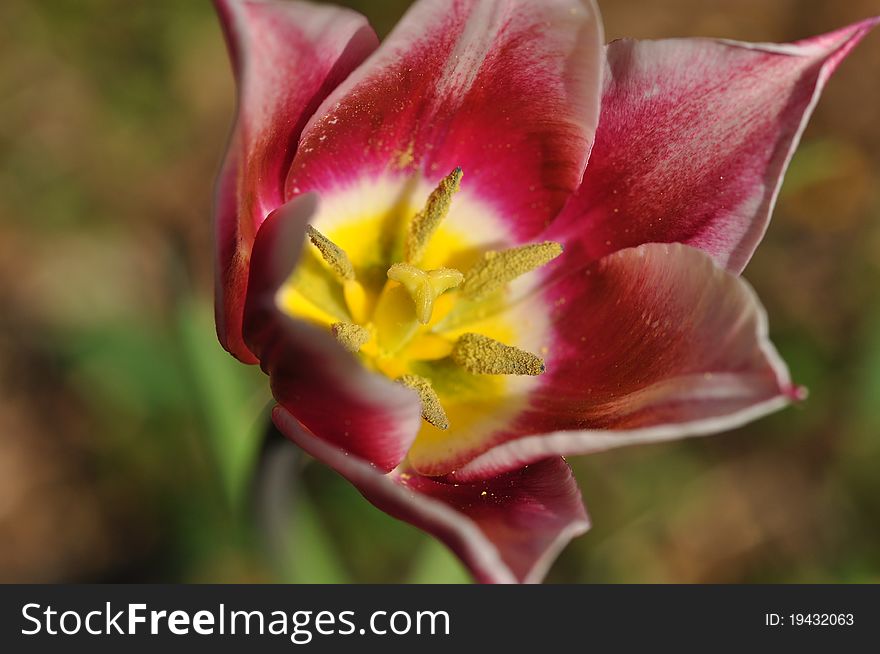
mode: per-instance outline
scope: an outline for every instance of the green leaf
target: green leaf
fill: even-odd
[[[463,566],[448,548],[435,539],[426,537],[406,581],[413,584],[469,584],[473,580]]]
[[[222,487],[232,507],[240,510],[247,494],[268,418],[265,409],[269,399],[266,381],[256,366],[245,366],[223,350],[216,339],[212,310],[203,303],[181,303],[178,315],[178,336],[183,362],[204,435],[204,441],[214,461]]]
[[[294,504],[294,512],[288,532],[288,556],[286,576],[289,583],[306,584],[340,584],[351,583],[352,579],[346,574],[345,569],[336,549],[336,545],[327,532],[318,515],[313,504],[306,495],[300,495]]]

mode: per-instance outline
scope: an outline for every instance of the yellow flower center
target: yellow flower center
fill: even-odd
[[[539,375],[545,371],[543,358],[499,339],[510,331],[503,322],[507,285],[515,279],[549,262],[563,252],[558,243],[548,242],[501,250],[474,251],[448,234],[439,233],[464,176],[458,167],[433,190],[422,209],[407,217],[405,206],[373,220],[359,220],[325,235],[310,225],[308,229],[309,242],[297,267],[277,296],[279,305],[292,316],[325,325],[348,351],[356,354],[365,365],[416,391],[421,401],[423,420],[441,431],[451,426],[442,398],[479,389],[480,383],[468,384],[466,377],[491,379],[505,375]],[[457,266],[433,266],[431,250],[458,254],[445,260],[462,263]]]

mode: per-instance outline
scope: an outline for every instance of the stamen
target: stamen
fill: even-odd
[[[333,334],[344,348],[348,351],[354,353],[359,352],[360,348],[370,340],[371,336],[369,331],[364,327],[351,323],[339,322],[331,325],[331,330]]]
[[[548,263],[560,255],[564,249],[556,242],[549,241],[542,243],[529,245],[501,251],[491,251],[484,253],[483,258],[467,272],[461,290],[464,297],[474,300],[482,299],[523,274],[530,272]]]
[[[416,316],[419,322],[426,324],[431,320],[435,302],[442,293],[461,284],[464,277],[459,271],[446,268],[429,271],[425,271],[412,265],[404,263],[396,263],[387,271],[388,278],[399,283],[404,286],[412,298],[415,305]]]
[[[529,375],[534,376],[542,374],[545,370],[544,361],[538,356],[511,346],[506,345],[495,340],[479,334],[471,333],[466,333],[459,338],[454,347],[451,355],[456,364],[473,374],[490,374]]]
[[[438,397],[429,380],[419,376],[409,374],[398,377],[397,381],[403,385],[417,392],[421,401],[422,413],[422,418],[432,425],[442,430],[448,429],[449,425],[448,419],[441,405]]]
[[[334,243],[324,235],[310,225],[307,228],[307,233],[313,245],[317,248],[325,262],[328,264],[341,281],[354,280],[355,276],[354,268],[345,251]]]
[[[408,232],[404,247],[405,261],[411,264],[418,264],[421,260],[432,236],[443,219],[448,213],[452,200],[453,195],[459,190],[463,173],[462,168],[458,167],[442,180],[435,190],[430,195],[424,209],[415,215],[410,223]]]
[[[343,295],[349,312],[356,323],[363,324],[368,320],[370,309],[370,300],[364,287],[355,279],[348,279],[343,282]]]

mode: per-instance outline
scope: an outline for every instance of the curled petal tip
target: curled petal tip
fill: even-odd
[[[577,245],[580,253],[596,259],[618,250],[650,242],[680,242],[705,250],[720,265],[738,274],[743,271],[765,232],[790,159],[824,87],[835,69],[879,20],[871,18],[822,35],[787,44],[757,43],[704,39],[672,39],[656,41],[618,40],[607,46],[602,118],[583,183],[551,228],[553,238]],[[736,140],[724,137],[737,132]]]
[[[809,389],[804,386],[798,385],[793,385],[785,391],[785,395],[793,402],[802,402],[808,399],[809,395]]]

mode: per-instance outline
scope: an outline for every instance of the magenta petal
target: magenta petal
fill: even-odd
[[[581,260],[594,260],[614,251],[648,242],[682,242],[705,250],[723,267],[738,273],[744,269],[767,227],[787,165],[824,86],[839,63],[879,20],[875,18],[811,39],[787,45],[741,43],[703,39],[681,39],[657,41],[616,41],[607,46],[605,84],[600,122],[591,159],[583,184],[552,228],[557,239],[566,241]]]
[[[733,428],[784,406],[801,393],[791,383],[787,369],[768,339],[766,316],[751,288],[739,277],[720,268],[702,251],[679,244],[651,244],[617,252],[545,289],[540,303],[551,308],[555,333],[540,385],[528,397],[528,407],[505,432],[494,439],[495,447],[475,457],[452,476],[460,481],[487,477],[551,455],[584,454],[623,445],[711,433]]]
[[[602,32],[600,16],[592,0],[418,0],[375,54],[327,99],[305,130],[286,185],[288,197],[313,189],[326,194],[362,178],[420,173],[433,182],[460,165],[465,173],[464,188],[479,194],[508,219],[521,238],[536,234],[556,214],[581,181],[598,119]]]
[[[261,0],[214,0],[225,33],[238,84],[238,113],[216,192],[216,315],[218,335],[223,346],[242,361],[253,363],[255,359],[242,340],[241,324],[250,252],[256,230],[268,214],[283,203],[283,182],[296,150],[296,144],[303,127],[321,102],[379,43],[364,18],[352,11],[298,2],[265,2]]]
[[[381,376],[368,372],[353,355],[345,351],[327,331],[284,315],[275,305],[276,292],[295,266],[302,248],[306,224],[317,206],[317,196],[309,194],[297,198],[273,213],[263,223],[254,242],[244,320],[244,337],[248,347],[258,358],[264,371],[270,376],[270,386],[277,401],[311,431],[335,446],[367,461],[386,472],[396,467],[405,456],[421,425],[420,406],[415,393]]]
[[[469,484],[449,484],[399,470],[385,476],[364,461],[349,455],[303,430],[290,413],[279,407],[272,414],[279,430],[313,456],[334,469],[356,486],[368,500],[382,510],[437,537],[459,556],[478,581],[486,583],[540,582],[560,550],[574,537],[588,530],[589,522],[577,485],[567,464],[557,456],[486,481]]]

